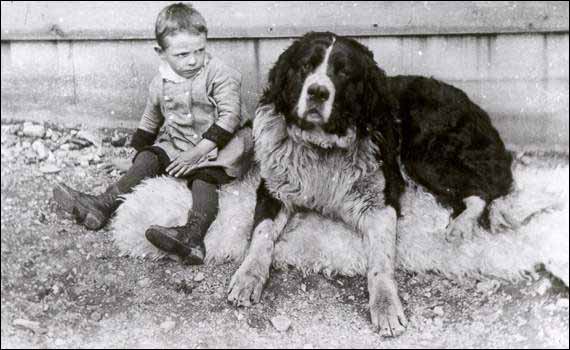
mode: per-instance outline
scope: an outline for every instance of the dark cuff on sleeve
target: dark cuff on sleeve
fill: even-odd
[[[139,151],[146,147],[153,145],[157,135],[154,134],[141,129],[137,129],[134,134],[131,143],[131,147],[135,148],[138,152]]]
[[[220,150],[226,146],[233,137],[233,133],[231,133],[216,124],[214,124],[203,134],[203,138],[207,139],[215,143],[218,149]]]

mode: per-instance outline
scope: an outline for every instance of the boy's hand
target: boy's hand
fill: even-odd
[[[167,173],[172,176],[179,177],[187,175],[190,171],[193,165],[199,162],[203,157],[202,152],[197,148],[193,148],[182,153],[172,161],[166,169]]]

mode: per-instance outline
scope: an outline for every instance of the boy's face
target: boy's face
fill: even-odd
[[[155,49],[162,59],[167,62],[172,69],[179,75],[185,78],[190,78],[203,66],[205,58],[206,40],[206,34],[201,34],[197,35],[185,32],[180,32],[165,37],[166,49],[155,47]]]

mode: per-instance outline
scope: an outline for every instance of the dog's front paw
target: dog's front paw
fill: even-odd
[[[246,260],[234,274],[230,282],[228,294],[228,301],[237,306],[250,306],[260,301],[265,281],[267,280],[269,269],[264,266],[258,261],[248,261]]]
[[[458,242],[461,240],[468,240],[472,239],[475,234],[475,231],[478,225],[477,219],[467,213],[463,213],[454,219],[450,222],[446,229],[445,235],[447,242]]]
[[[396,295],[385,295],[381,293],[371,297],[370,302],[370,309],[371,321],[373,325],[378,331],[381,336],[386,337],[395,337],[401,335],[405,330],[408,324],[408,322],[403,310],[399,297]]]

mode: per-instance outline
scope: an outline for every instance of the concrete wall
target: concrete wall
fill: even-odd
[[[464,89],[473,100],[488,110],[507,143],[520,147],[568,149],[569,73],[568,2],[333,2],[322,3],[292,2],[193,2],[210,23],[209,51],[239,69],[244,75],[243,94],[248,108],[252,113],[270,67],[294,38],[309,30],[331,30],[340,34],[354,36],[373,50],[377,61],[389,74],[419,74],[436,77]],[[152,30],[156,13],[168,3],[100,2],[70,3],[3,2],[1,27],[2,119],[35,119],[65,123],[80,123],[96,126],[135,126],[144,106],[147,84],[156,72],[158,58],[153,50]]]

